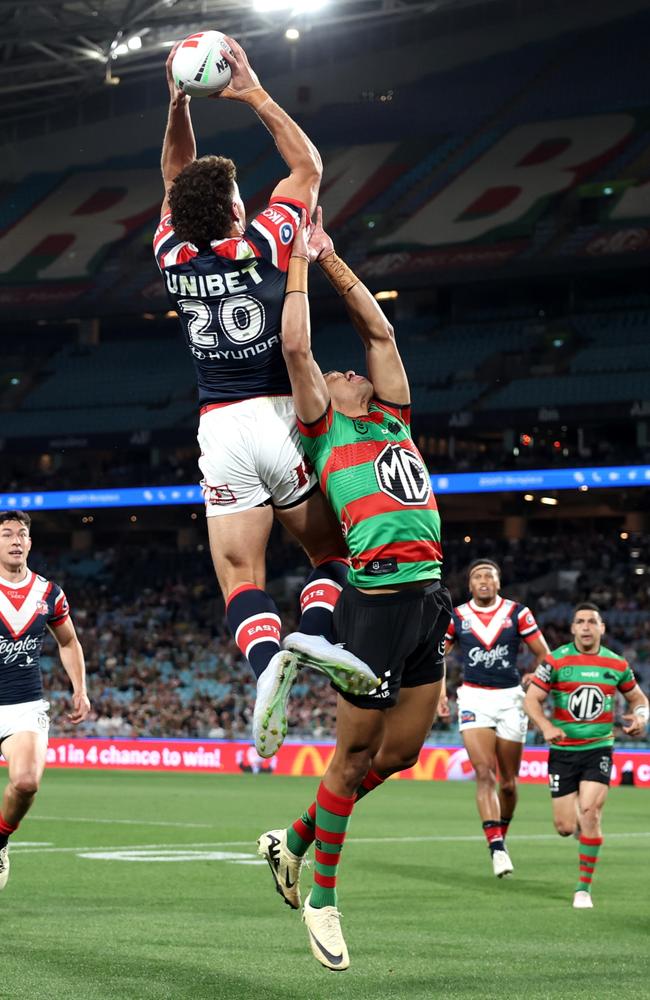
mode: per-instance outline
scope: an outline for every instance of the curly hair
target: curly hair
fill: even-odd
[[[173,182],[169,194],[169,200],[174,232],[184,241],[188,241],[198,247],[209,245],[212,240],[225,238],[229,235],[233,220],[232,210],[233,190],[236,179],[236,167],[232,160],[219,156],[206,156],[194,161],[182,170]]]

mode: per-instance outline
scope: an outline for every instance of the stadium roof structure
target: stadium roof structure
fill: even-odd
[[[120,81],[160,74],[161,57],[174,41],[203,27],[216,27],[244,42],[255,42],[256,54],[278,50],[278,40],[285,60],[287,43],[284,34],[289,26],[324,43],[373,45],[373,32],[410,30],[423,39],[438,26],[442,15],[446,31],[453,27],[454,19],[481,14],[498,20],[573,7],[593,8],[600,0],[515,0],[16,0],[0,0],[0,120],[4,123],[57,112]]]

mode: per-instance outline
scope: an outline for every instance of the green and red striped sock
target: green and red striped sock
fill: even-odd
[[[363,780],[361,785],[357,791],[356,796],[357,801],[384,783],[385,778],[380,776],[378,773],[371,768],[368,772]]]
[[[314,882],[310,897],[310,905],[316,908],[337,905],[336,885],[340,855],[347,831],[355,800],[355,797],[345,797],[333,794],[322,781],[317,792],[316,805],[316,826]]]
[[[315,838],[316,802],[313,802],[303,814],[287,829],[287,847],[295,856],[303,857]]]
[[[599,854],[603,841],[603,837],[593,838],[589,838],[581,834],[579,840],[580,845],[579,862],[579,881],[576,887],[576,891],[591,891],[591,885],[595,869]]]
[[[316,802],[313,802],[308,808],[287,830],[287,847],[295,856],[302,857],[314,841],[315,837]],[[385,782],[386,779],[370,768],[356,794],[356,802]]]

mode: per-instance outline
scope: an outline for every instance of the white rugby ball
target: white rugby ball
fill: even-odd
[[[181,42],[172,60],[172,74],[177,87],[192,97],[206,97],[218,93],[227,86],[231,78],[231,68],[220,51],[224,48],[231,52],[222,33],[214,29],[190,35]]]

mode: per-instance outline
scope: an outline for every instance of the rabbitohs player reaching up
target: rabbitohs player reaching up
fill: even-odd
[[[527,719],[522,709],[524,696],[517,659],[522,639],[540,663],[549,649],[530,609],[499,594],[500,572],[498,565],[489,559],[477,559],[469,566],[468,577],[471,600],[455,608],[446,637],[446,651],[458,642],[462,656],[463,682],[457,693],[459,729],[476,775],[476,802],[490,851],[494,874],[500,878],[512,874],[513,866],[505,845],[505,837],[517,804],[517,780],[527,729]]]

